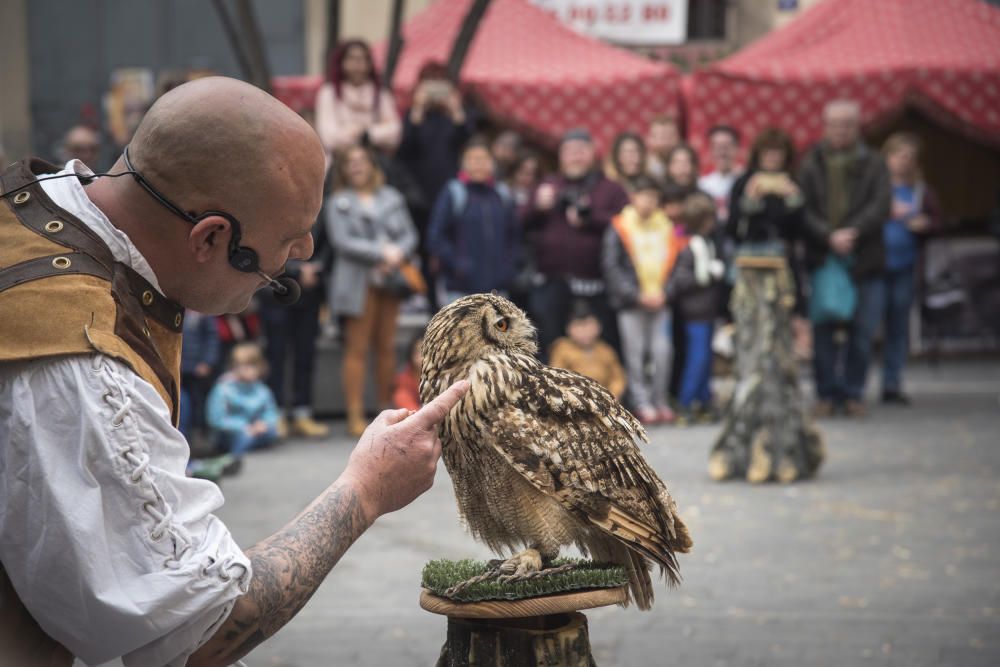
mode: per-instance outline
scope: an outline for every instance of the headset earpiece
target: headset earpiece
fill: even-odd
[[[259,265],[259,260],[256,252],[251,248],[239,246],[230,249],[229,261],[232,266],[239,271],[249,273],[257,272]]]
[[[230,224],[231,235],[228,250],[228,260],[232,267],[241,272],[250,273],[258,272],[259,266],[259,259],[255,250],[241,245],[241,225],[232,215],[219,211],[208,211],[198,216],[195,220],[199,221],[211,216],[217,216],[225,218]]]

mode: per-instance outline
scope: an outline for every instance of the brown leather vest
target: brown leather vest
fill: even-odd
[[[53,203],[35,179],[59,169],[38,159],[13,164],[0,177],[0,315],[0,364],[59,356],[100,353],[121,360],[156,389],[169,408],[175,426],[179,415],[179,373],[183,308],[159,294],[149,282],[131,268],[115,260],[108,246],[85,224]],[[73,661],[67,650],[45,635],[23,607],[0,563],[0,664],[35,665],[69,665]]]

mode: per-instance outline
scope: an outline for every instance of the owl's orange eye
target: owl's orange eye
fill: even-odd
[[[508,331],[509,325],[509,318],[504,317],[499,319],[495,322],[495,326],[499,331],[504,332]]]

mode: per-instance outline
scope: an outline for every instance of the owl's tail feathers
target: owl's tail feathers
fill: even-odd
[[[629,587],[631,595],[640,610],[647,610],[651,608],[654,599],[654,595],[650,573],[650,564],[648,560],[638,553],[626,548],[628,562],[626,566],[629,574]]]
[[[684,523],[675,515],[668,527],[668,534],[651,527],[612,504],[609,510],[608,517],[603,527],[639,556],[648,558],[660,566],[661,575],[665,575],[671,585],[678,585],[680,581],[679,569],[674,552],[688,552],[692,545],[691,538]]]
[[[623,566],[629,578],[628,590],[629,596],[623,606],[627,606],[633,600],[641,610],[647,610],[651,608],[654,597],[652,582],[650,575],[650,563],[644,556],[628,547],[624,543],[610,538],[604,534],[589,541],[586,545],[586,550],[596,561],[613,563]]]

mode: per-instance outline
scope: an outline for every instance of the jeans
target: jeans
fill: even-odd
[[[273,443],[278,438],[274,426],[269,426],[268,430],[262,434],[250,435],[245,430],[229,431],[220,431],[218,435],[218,442],[219,448],[230,453],[236,457],[240,457],[250,450],[265,447]]]
[[[712,359],[712,351],[711,346],[714,326],[712,321],[688,321],[685,326],[687,347],[678,400],[683,409],[690,409],[696,401],[703,406],[708,406],[711,401],[710,383]]]
[[[602,328],[601,338],[616,350],[620,354],[616,317],[603,293],[586,297],[574,297],[565,281],[556,279],[549,279],[544,283],[534,288],[530,296],[530,315],[538,329],[539,356],[543,361],[547,361],[550,347],[555,340],[565,334],[574,301],[583,301],[600,323]]]
[[[292,408],[311,408],[314,364],[320,303],[320,299],[310,299],[304,304],[285,306],[266,300],[261,301],[260,313],[267,344],[265,350],[270,371],[268,384],[280,408],[287,406],[285,387],[286,383],[286,356],[290,347],[293,358],[292,373]]]
[[[667,407],[667,387],[671,351],[669,313],[665,307],[653,312],[638,307],[618,311],[618,322],[622,343],[629,393],[635,410]],[[652,366],[651,378],[647,372],[647,358]]]
[[[885,327],[884,336],[882,386],[883,392],[899,392],[902,388],[902,372],[908,355],[909,343],[909,318],[914,296],[914,271],[912,266],[896,271],[888,272],[882,276],[881,285],[883,290]]]
[[[883,315],[884,292],[880,277],[864,280],[855,284],[858,294],[857,306],[852,321],[847,324],[847,336],[846,345],[837,340],[837,330],[845,325],[828,322],[813,324],[813,363],[817,395],[820,400],[835,402],[863,400],[865,385],[872,354],[873,338]]]

